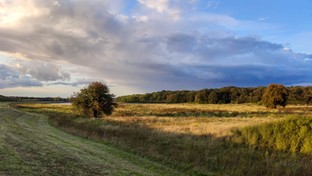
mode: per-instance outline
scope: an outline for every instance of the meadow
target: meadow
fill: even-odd
[[[32,112],[48,115],[50,124],[73,134],[97,141],[104,141],[117,148],[163,164],[179,170],[188,175],[309,175],[312,171],[312,138],[311,121],[312,106],[296,105],[291,105],[284,108],[270,109],[254,104],[230,104],[224,105],[202,104],[121,104],[112,115],[96,119],[85,118],[75,113],[70,105],[34,104],[21,104],[16,107]]]

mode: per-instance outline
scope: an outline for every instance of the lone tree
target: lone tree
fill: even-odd
[[[287,100],[288,92],[286,88],[282,85],[278,84],[270,84],[266,90],[265,91],[262,97],[262,101],[263,105],[264,105],[269,108],[276,108],[278,104],[279,105],[285,107],[287,104]]]
[[[92,82],[86,87],[80,90],[80,92],[76,93],[71,97],[71,101],[74,107],[76,107],[80,113],[87,116],[92,117],[98,118],[100,114],[111,115],[114,109],[117,105],[114,101],[114,95],[109,93],[109,91],[108,87],[104,84],[100,82]]]

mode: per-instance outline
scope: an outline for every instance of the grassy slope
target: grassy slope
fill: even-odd
[[[285,151],[249,146],[242,143],[243,139],[231,136],[219,137],[210,134],[215,130],[205,129],[197,135],[195,126],[200,127],[201,124],[215,124],[208,128],[214,128],[218,123],[223,124],[229,121],[235,123],[239,120],[247,120],[255,125],[259,125],[260,119],[271,121],[277,118],[292,118],[296,114],[303,114],[310,115],[310,110],[312,107],[298,107],[290,106],[284,109],[274,110],[268,110],[260,106],[250,105],[217,105],[130,105],[120,106],[112,116],[101,119],[88,119],[79,117],[72,112],[70,106],[48,105],[23,105],[24,109],[28,111],[43,113],[49,115],[51,123],[69,132],[86,137],[107,141],[120,148],[131,151],[164,162],[185,168],[197,170],[205,175],[276,175],[311,175],[312,171],[312,160],[311,155],[307,155]],[[195,124],[194,128],[185,128],[187,124]],[[167,127],[178,129],[170,131],[166,130]],[[231,119],[231,114],[235,117]],[[229,130],[227,127],[223,130]],[[244,124],[238,126],[246,126]]]
[[[182,174],[167,167],[116,149],[101,143],[95,142],[68,134],[50,126],[47,117],[42,115],[27,113],[10,108],[4,104],[0,104],[0,175],[180,175]]]

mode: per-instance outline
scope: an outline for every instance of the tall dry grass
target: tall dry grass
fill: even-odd
[[[237,138],[237,133],[233,136],[232,130],[243,128],[250,126],[261,126],[269,124],[274,124],[278,121],[283,122],[283,119],[289,119],[294,114],[302,114],[309,115],[312,107],[300,106],[290,106],[284,109],[271,110],[260,106],[248,104],[246,105],[207,105],[185,104],[172,105],[160,104],[153,105],[149,104],[123,104],[116,110],[112,116],[95,119],[81,118],[71,110],[71,106],[45,105],[31,105],[23,106],[25,110],[47,114],[50,118],[50,123],[71,133],[85,137],[99,140],[103,140],[115,146],[134,153],[180,168],[186,172],[194,173],[195,170],[198,175],[309,175],[312,171],[312,159],[310,155],[276,150],[271,150],[268,152],[266,148],[249,147],[242,138]]]
[[[285,118],[283,117],[270,118],[256,117],[249,118],[231,117],[224,118],[220,117],[213,117],[209,118],[201,117],[181,117],[177,118],[167,117],[145,116],[133,116],[129,117],[119,116],[113,116],[109,117],[105,117],[105,121],[116,122],[121,122],[127,124],[134,124],[152,129],[172,133],[181,134],[198,135],[196,136],[205,135],[211,135],[215,137],[221,137],[228,136],[232,135],[232,129],[239,129],[244,127],[262,124],[266,123],[279,121]]]

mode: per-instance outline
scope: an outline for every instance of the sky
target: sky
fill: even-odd
[[[55,96],[68,97],[93,81],[100,81],[108,85],[112,93],[118,96],[123,95],[166,90],[195,90],[228,86],[248,87],[265,86],[271,83],[283,84],[287,86],[302,85],[312,85],[312,0],[287,1],[283,0],[171,0],[60,0],[0,0],[0,94],[12,96]]]

